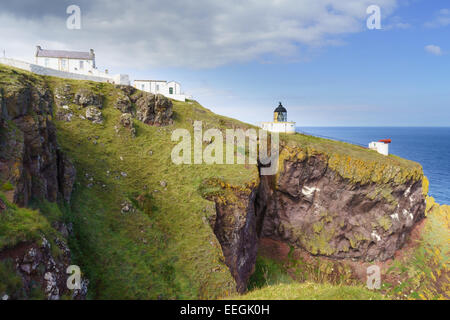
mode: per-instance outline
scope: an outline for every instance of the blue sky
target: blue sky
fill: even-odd
[[[245,63],[235,63],[211,69],[158,68],[151,71],[155,78],[179,79],[186,91],[192,93],[199,102],[216,112],[250,122],[264,121],[272,117],[271,112],[281,100],[288,109],[289,118],[300,126],[450,126],[450,25],[426,26],[438,18],[440,10],[450,7],[449,1],[427,0],[400,5],[394,15],[382,20],[383,30],[370,30],[342,36],[343,44],[311,50],[303,61],[295,62],[272,56],[269,63],[258,60]],[[428,45],[437,45],[445,52],[440,56],[431,54],[424,49]],[[398,20],[406,25],[386,30],[386,25]],[[147,71],[135,72],[145,77]]]
[[[174,0],[170,7],[160,0],[129,0],[125,7],[123,2],[114,0],[76,1],[82,9],[82,29],[74,31],[64,28],[67,17],[65,7],[74,2],[64,0],[39,2],[24,0],[4,4],[0,10],[0,37],[7,56],[27,60],[33,59],[35,45],[56,49],[85,50],[95,47],[98,65],[111,71],[128,73],[132,79],[158,79],[175,80],[181,83],[183,91],[190,94],[204,106],[218,113],[252,123],[271,119],[273,110],[281,100],[288,110],[289,120],[296,121],[299,126],[450,126],[450,2],[442,0],[302,0],[217,1],[201,0],[194,1]],[[382,30],[368,30],[366,26],[366,9],[370,4],[380,5]]]

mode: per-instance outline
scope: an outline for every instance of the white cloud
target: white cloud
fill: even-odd
[[[425,26],[430,28],[443,27],[450,25],[450,9],[441,9],[437,14],[433,20],[425,23]]]
[[[425,51],[434,55],[441,56],[443,54],[442,50],[439,46],[433,45],[428,45],[426,46],[425,47]]]
[[[192,67],[197,68],[218,66],[231,63],[259,60],[265,61],[282,57],[284,59],[300,59],[305,49],[322,47],[341,43],[343,35],[364,31],[367,17],[366,9],[374,0],[261,0],[244,2],[240,0],[217,1],[199,0],[194,1],[174,0],[169,4],[164,1],[150,0],[146,1],[130,0],[126,2],[115,0],[100,0],[96,1],[78,0],[82,13],[82,30],[66,30],[65,25],[66,13],[63,7],[60,15],[55,14],[55,5],[52,0],[43,2],[39,12],[45,12],[46,7],[52,7],[50,15],[37,18],[21,12],[4,10],[0,16],[0,37],[10,56],[32,57],[35,44],[40,44],[45,48],[85,50],[95,48],[100,65],[140,68],[155,66]],[[394,11],[397,5],[397,0],[378,0],[377,4],[382,7],[382,20]]]

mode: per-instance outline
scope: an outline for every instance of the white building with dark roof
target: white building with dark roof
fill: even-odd
[[[155,94],[161,94],[169,98],[179,101],[183,102],[192,97],[188,96],[181,92],[181,87],[180,83],[173,81],[168,82],[164,80],[134,80],[134,87],[140,90]]]
[[[96,74],[99,72],[96,68],[95,59],[95,54],[93,48],[88,52],[69,51],[57,50],[45,50],[40,47],[42,46],[37,46],[35,57],[35,63],[43,67],[55,69],[61,71],[85,74]]]

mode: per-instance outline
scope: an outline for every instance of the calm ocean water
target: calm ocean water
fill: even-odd
[[[428,128],[423,127],[417,128],[393,127],[299,127],[296,131],[310,134],[315,136],[324,137],[367,146],[370,141],[376,141],[387,138],[391,138],[390,153],[418,162],[423,166],[424,172],[430,181],[430,195],[434,197],[439,204],[450,204],[450,127],[442,128]]]

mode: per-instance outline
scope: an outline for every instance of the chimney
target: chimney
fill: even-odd
[[[36,57],[38,55],[39,51],[43,51],[42,50],[41,46],[37,45],[36,48]]]
[[[94,49],[90,49],[90,56],[93,61],[93,66],[94,70],[96,68],[95,59],[95,54]]]

